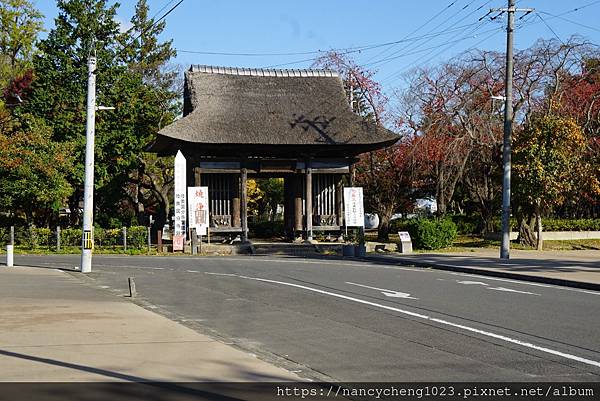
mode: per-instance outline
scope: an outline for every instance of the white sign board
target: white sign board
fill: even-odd
[[[344,187],[344,200],[345,224],[349,227],[364,227],[364,218],[363,195],[363,187]]]
[[[190,229],[196,229],[196,234],[201,235],[206,235],[209,222],[208,187],[188,187],[188,199],[189,225]]]
[[[411,240],[411,238],[409,232],[403,231],[398,232],[398,233],[400,240],[400,241],[405,242],[410,242]]]
[[[179,244],[182,244],[181,237],[185,238],[186,232],[186,185],[187,187],[186,178],[186,160],[182,153],[179,150],[175,158],[174,169],[174,250],[182,250],[184,248],[179,249]],[[177,249],[175,249],[175,239],[177,239]]]

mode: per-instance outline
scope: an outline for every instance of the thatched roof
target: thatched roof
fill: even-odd
[[[162,154],[175,154],[177,149],[193,147],[208,156],[224,154],[224,145],[229,145],[227,152],[231,152],[234,148],[249,155],[274,155],[283,149],[294,152],[307,152],[319,155],[342,154],[349,156],[391,145],[397,140],[398,136],[386,129],[365,121],[351,110],[346,98],[341,78],[333,72],[321,70],[280,70],[246,69],[200,66],[193,66],[185,73],[184,108],[184,117],[161,130],[150,150]]]

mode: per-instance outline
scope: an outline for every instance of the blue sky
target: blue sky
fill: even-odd
[[[299,53],[338,48],[350,48],[406,40],[402,43],[357,51],[350,54],[359,64],[368,66],[378,71],[376,78],[382,82],[387,92],[402,83],[401,74],[413,67],[440,62],[471,48],[503,51],[505,47],[505,18],[477,21],[492,8],[506,7],[506,0],[376,0],[372,1],[344,0],[264,0],[246,1],[241,0],[219,1],[186,0],[166,18],[167,26],[162,39],[172,39],[179,52],[176,62],[186,67],[192,64],[202,64],[245,67],[309,68],[314,54],[255,56],[229,56],[187,53],[183,51],[242,53]],[[564,40],[577,33],[595,44],[600,44],[600,27],[597,22],[600,15],[600,0],[574,0],[570,1],[548,0],[517,0],[517,8],[535,8],[539,14],[532,13],[519,21],[514,44],[518,48],[528,47],[538,38],[554,38],[555,34]],[[58,11],[54,0],[33,0],[37,7],[44,13],[46,29],[51,29]],[[133,13],[135,0],[122,0],[118,18],[126,25]],[[151,16],[167,5],[160,16],[179,0],[148,0]],[[554,33],[542,22],[538,15],[551,27]]]

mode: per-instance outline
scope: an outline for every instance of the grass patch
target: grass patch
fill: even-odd
[[[470,235],[459,235],[450,247],[437,250],[441,252],[473,252],[484,249],[498,249],[500,246],[500,240],[489,240],[478,236]],[[545,240],[543,250],[548,251],[577,250],[600,250],[600,239],[583,239],[581,240]],[[511,241],[511,249],[522,250],[534,250],[535,248],[524,246],[515,241]],[[366,235],[366,241],[377,241],[377,233],[369,232]],[[391,233],[389,243],[399,243],[399,236],[395,233]],[[418,253],[431,252],[427,250],[414,250]]]

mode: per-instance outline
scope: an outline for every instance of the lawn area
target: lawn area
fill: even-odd
[[[459,235],[456,239],[451,247],[440,249],[439,252],[467,252],[487,248],[500,248],[500,241],[496,240],[487,240],[477,236],[467,235]],[[544,241],[544,250],[600,250],[600,239],[587,239],[585,240]],[[529,250],[533,248],[523,246],[515,241],[511,241],[511,249]],[[367,241],[377,241],[377,232],[368,232],[364,235]],[[399,242],[399,238],[397,233],[390,233],[390,243]],[[414,250],[417,252],[432,252],[423,250]]]

